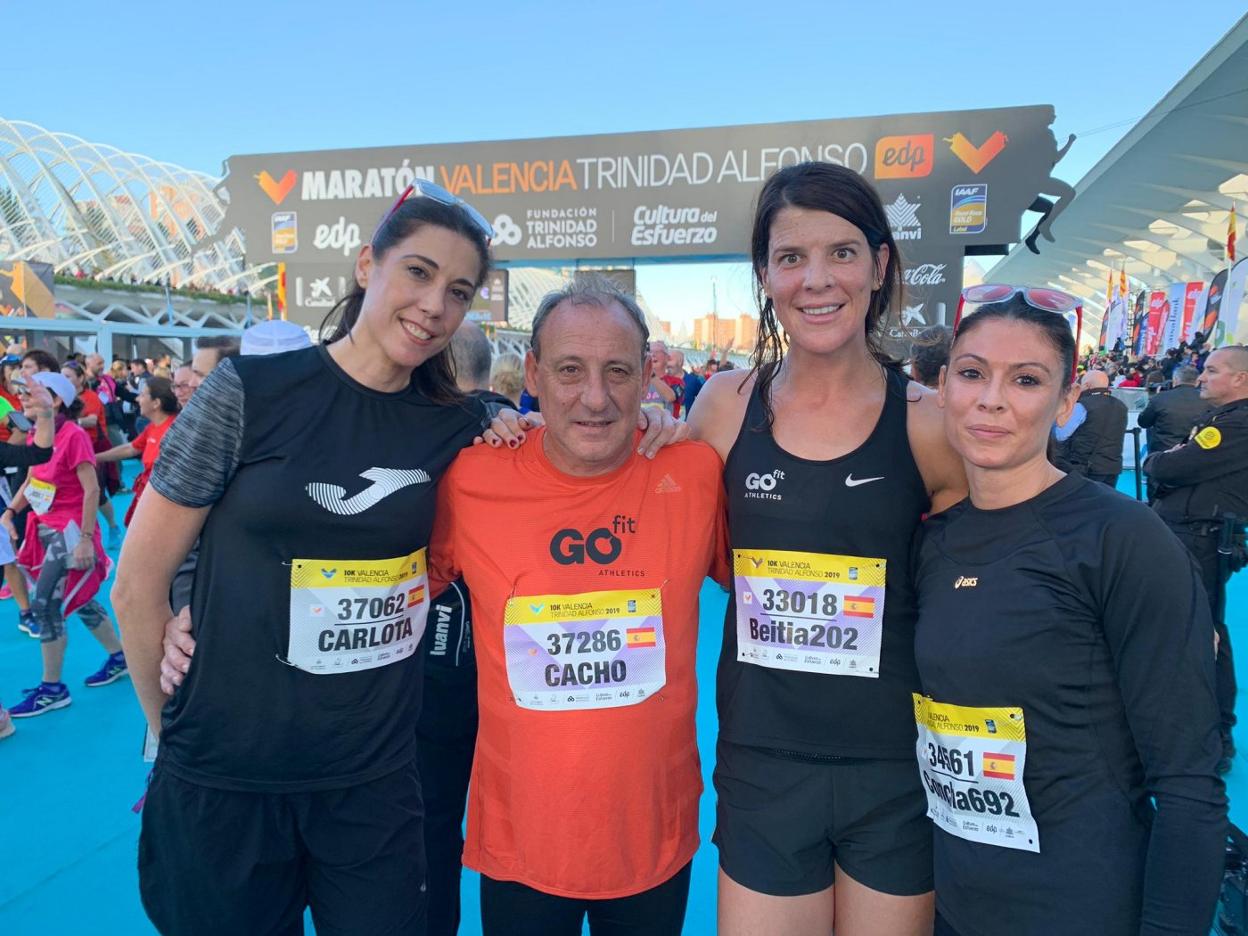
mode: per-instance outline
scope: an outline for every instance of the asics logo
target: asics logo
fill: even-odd
[[[309,496],[319,505],[332,513],[343,516],[360,514],[379,503],[387,497],[406,487],[431,481],[429,474],[421,469],[404,470],[373,467],[363,472],[359,476],[373,483],[350,498],[343,499],[347,491],[339,485],[316,482],[307,484],[306,489]]]
[[[883,480],[884,476],[873,477],[862,479],[853,479],[852,472],[845,478],[845,485],[848,487],[855,487],[876,481]]]

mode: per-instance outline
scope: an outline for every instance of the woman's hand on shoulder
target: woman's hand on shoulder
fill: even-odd
[[[638,453],[652,460],[663,447],[688,440],[690,436],[690,428],[687,423],[677,420],[666,407],[643,407],[639,412],[637,426],[643,433],[638,448]]]
[[[525,431],[545,424],[538,413],[522,414],[513,409],[502,409],[492,418],[490,426],[481,435],[474,438],[473,445],[486,444],[496,448],[505,445],[514,449],[525,442]]]

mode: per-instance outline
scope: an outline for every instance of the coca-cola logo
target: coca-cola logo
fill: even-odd
[[[947,263],[924,263],[904,270],[903,275],[904,283],[908,286],[942,286],[946,281],[945,271]]]

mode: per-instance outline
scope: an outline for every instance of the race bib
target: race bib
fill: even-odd
[[[878,678],[879,672],[885,598],[886,561],[882,559],[770,550],[734,550],[734,576],[736,600],[737,660],[767,667],[824,674]]]
[[[628,706],[647,700],[666,684],[665,645],[660,591],[655,589],[594,592],[577,595],[517,596],[506,604],[503,639],[509,684],[518,707],[535,710],[558,711]]]
[[[38,515],[45,515],[52,507],[57,488],[51,483],[31,477],[25,493],[26,498],[32,510]]]
[[[969,841],[1039,853],[1039,836],[1023,784],[1026,753],[1026,736],[1023,710],[1015,707],[980,708],[943,704],[913,693],[918,736],[916,753],[928,804],[928,815],[942,830]]]
[[[321,675],[360,671],[390,665],[413,655],[425,630],[429,603],[426,549],[421,549],[406,556],[382,560],[342,560],[298,559],[292,560],[288,663],[313,674]]]

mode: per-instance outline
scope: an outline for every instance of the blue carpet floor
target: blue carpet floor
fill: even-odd
[[[65,678],[74,696],[72,707],[18,723],[18,734],[0,743],[0,783],[6,795],[0,801],[0,935],[13,936],[104,934],[108,936],[150,936],[154,933],[140,906],[137,893],[136,844],[139,820],[130,807],[142,795],[147,768],[141,761],[143,720],[128,680],[89,690],[81,682],[105,660],[102,650],[75,618],[70,623]],[[710,582],[703,591],[697,667],[700,686],[698,732],[706,786],[701,805],[702,847],[694,861],[686,935],[707,936],[715,932],[716,855],[710,842],[714,814],[710,780],[715,743],[714,674],[720,643],[726,596]],[[17,613],[12,601],[0,602],[0,698],[9,706],[20,699],[19,690],[39,682],[39,646],[16,629]],[[1232,581],[1229,619],[1235,647],[1240,648],[1240,683],[1248,686],[1248,639],[1240,628],[1248,601],[1248,572]],[[1244,736],[1234,770],[1227,778],[1233,820],[1243,827],[1248,819],[1248,742]],[[476,875],[468,872],[463,885],[464,936],[480,933]],[[1124,474],[1119,488],[1133,495],[1132,476]],[[118,516],[124,515],[128,497],[118,498]],[[135,466],[130,462],[125,478],[132,480]]]

